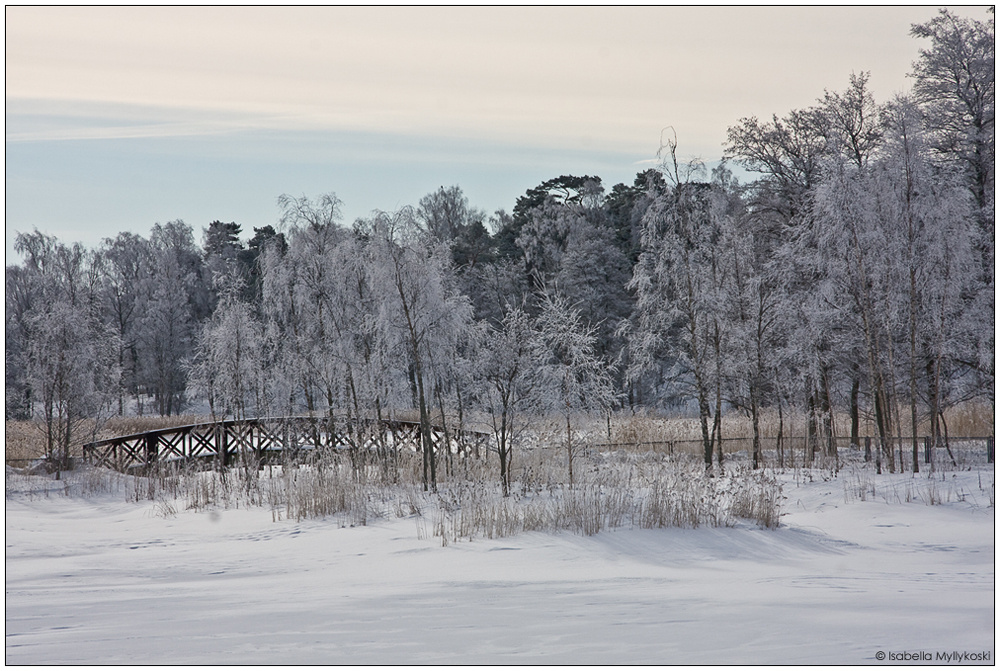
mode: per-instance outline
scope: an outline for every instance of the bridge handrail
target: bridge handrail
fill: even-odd
[[[331,420],[330,416],[310,415],[294,415],[292,416],[258,417],[241,419],[225,419],[168,427],[163,427],[94,441],[83,444],[84,448],[98,447],[118,442],[137,439],[150,435],[168,434],[195,430],[214,426],[255,425],[267,422],[284,422],[298,420],[309,420],[318,422]],[[415,420],[361,418],[367,422],[380,423],[386,426],[404,426],[415,427],[420,426],[420,422]],[[489,436],[488,432],[480,431],[463,427],[462,432],[480,436]],[[358,421],[358,418],[339,416],[331,419],[350,422]],[[431,425],[439,428],[438,424]]]

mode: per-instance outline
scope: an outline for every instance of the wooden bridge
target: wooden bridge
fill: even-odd
[[[342,418],[298,416],[217,421],[155,430],[88,443],[83,446],[83,458],[92,465],[127,472],[146,469],[168,463],[210,462],[225,467],[241,458],[252,457],[258,464],[307,461],[319,454],[330,451],[353,450],[374,452],[396,450],[422,451],[419,422],[391,420],[348,421]],[[477,453],[488,443],[489,434],[476,431],[432,425],[430,432],[433,449],[437,452],[448,450],[454,454]]]

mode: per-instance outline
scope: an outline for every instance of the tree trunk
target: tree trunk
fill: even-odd
[[[784,457],[783,424],[783,405],[781,401],[781,397],[779,395],[778,402],[778,413],[779,419],[777,441],[777,448],[779,463],[779,468],[785,468]]]
[[[567,408],[566,420],[567,434],[568,471],[569,477],[569,484],[572,489],[574,483],[573,468],[573,452],[570,416],[569,408]]]
[[[440,382],[435,385],[435,391],[438,401],[438,405],[441,416],[441,426],[444,437],[446,466],[446,472],[448,476],[454,476],[454,468],[450,436],[447,423]]]
[[[421,441],[423,453],[423,481],[424,491],[437,492],[436,479],[436,464],[430,430],[430,421],[427,409],[422,372],[418,364],[413,369],[418,395]]]
[[[817,449],[818,431],[816,394],[810,379],[806,384],[807,394],[808,421],[807,428],[807,461],[811,464],[814,460]]]
[[[837,449],[835,420],[830,388],[828,367],[824,366],[822,370],[822,407],[824,415],[825,430],[826,436],[826,456],[834,459],[834,468],[839,471],[839,461]]]
[[[940,427],[938,413],[939,415],[939,394],[936,371],[936,357],[928,358],[926,365],[926,372],[928,384],[928,395],[930,407],[930,430],[932,443],[932,447],[936,447],[940,445]]]
[[[852,374],[850,398],[851,443],[851,445],[855,450],[860,447],[859,441],[860,437],[859,431],[860,427],[860,409],[859,405],[860,385],[860,376],[855,368]]]
[[[947,425],[942,409],[939,414],[944,437],[944,445],[954,468],[957,467],[957,463],[953,454],[950,448],[949,438]]]
[[[708,472],[712,467],[713,445],[708,426],[708,419],[710,415],[710,409],[708,399],[700,384],[698,391],[699,409],[699,416],[703,442],[705,467]]]
[[[885,406],[885,400],[879,386],[875,388],[880,391],[875,391],[874,396],[877,429],[878,431],[879,445],[876,451],[876,462],[877,474],[882,474],[882,457],[887,455],[892,460],[892,451],[887,430],[886,431],[887,419],[887,414]],[[890,467],[890,471],[895,470]]]
[[[713,426],[713,432],[717,456],[717,462],[721,476],[724,472],[723,461],[724,457],[724,453],[722,441],[721,420],[722,401],[721,380],[721,375],[717,378],[715,415]]]
[[[910,378],[909,383],[911,420],[912,460],[912,473],[919,473],[918,428],[917,399],[917,349],[916,340],[917,326],[916,313],[917,309],[916,270],[915,264],[911,263],[909,272],[910,288],[909,340],[910,348],[910,364],[909,368]]]
[[[501,420],[498,438],[498,454],[500,461],[500,478],[504,497],[509,497],[509,458],[508,453],[509,447],[508,442],[510,438],[508,428],[507,411],[505,407],[501,414]]]

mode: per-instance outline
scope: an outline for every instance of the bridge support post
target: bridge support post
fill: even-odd
[[[158,461],[158,441],[159,435],[155,433],[148,433],[145,437],[145,460],[147,470],[151,471],[156,465]]]
[[[264,463],[264,453],[263,449],[264,433],[260,425],[260,420],[253,420],[249,427],[250,446],[254,454],[257,472],[262,470]]]
[[[220,468],[225,469],[229,464],[228,435],[225,424],[225,422],[220,422],[214,427],[215,437],[215,445],[218,462]]]

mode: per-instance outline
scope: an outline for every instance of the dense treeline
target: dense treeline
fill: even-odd
[[[502,483],[506,489],[510,454],[529,412],[562,415],[571,480],[575,415],[625,408],[680,408],[698,412],[707,465],[720,458],[721,414],[732,408],[748,414],[754,428],[753,464],[760,464],[759,419],[764,409],[796,410],[807,417],[813,450],[835,450],[835,413],[850,414],[852,439],[868,421],[880,437],[879,467],[900,468],[891,438],[917,434],[917,422],[928,422],[937,440],[947,407],[994,391],[994,27],[944,12],[911,32],[927,42],[912,70],[913,93],[878,103],[868,89],[868,74],[853,74],[844,91],[822,93],[815,106],[766,119],[744,118],[729,128],[725,162],[708,174],[700,163],[678,161],[676,136],[667,130],[658,166],[608,190],[597,176],[560,176],[527,191],[510,210],[488,214],[470,205],[459,187],[441,188],[413,206],[344,224],[336,195],[279,198],[280,220],[243,240],[241,225],[216,221],[208,225],[199,248],[192,227],[180,221],[154,226],[149,239],[123,232],[92,251],[34,231],[16,238],[23,262],[6,269],[6,417],[37,419],[45,428],[51,456],[65,455],[82,418],[128,412],[174,414],[205,401],[214,416],[237,418],[308,411],[374,419],[414,408],[427,428],[432,414],[461,418],[472,412],[490,419],[497,439]],[[433,451],[425,450],[425,483],[435,483]],[[733,178],[731,163],[758,176],[746,185]],[[912,468],[918,469],[914,437]]]

